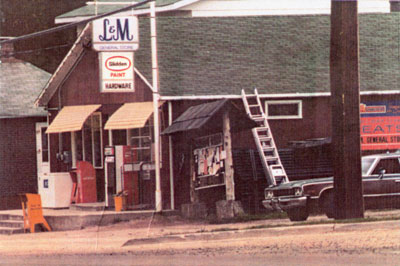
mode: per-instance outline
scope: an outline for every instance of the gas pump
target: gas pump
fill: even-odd
[[[125,145],[107,146],[104,153],[105,155],[105,203],[106,207],[114,207],[113,195],[123,191],[126,196],[126,201],[128,206],[139,208],[144,207],[138,205],[150,205],[155,190],[151,188],[151,177],[155,167],[151,157],[152,151],[150,137],[132,137],[131,140],[133,145]]]
[[[140,194],[140,189],[138,177],[140,169],[140,166],[138,169],[137,154],[135,147],[124,145],[119,145],[115,146],[109,146],[105,148],[105,196],[106,207],[110,207],[114,206],[113,195],[123,191],[125,193],[128,206],[137,205],[139,204]]]
[[[117,194],[116,183],[116,179],[115,158],[115,148],[112,146],[106,146],[105,149],[104,153],[105,157],[105,206],[108,207],[112,207],[114,206],[113,195]]]

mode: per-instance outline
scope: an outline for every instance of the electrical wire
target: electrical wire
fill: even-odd
[[[8,53],[4,52],[0,52],[0,57],[3,56],[12,56],[20,54],[38,53],[38,52],[50,50],[56,49],[69,47],[73,45],[73,43],[68,43],[66,44],[65,44],[54,46],[47,47],[36,49],[27,50],[15,51]]]

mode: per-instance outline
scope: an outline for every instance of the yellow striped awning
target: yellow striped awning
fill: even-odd
[[[113,113],[106,123],[104,129],[109,130],[119,130],[126,129],[139,128],[144,127],[147,121],[153,113],[153,102],[136,102],[134,103],[126,103],[119,108],[118,110]],[[159,106],[161,106],[163,102],[159,101]]]
[[[49,126],[46,131],[46,133],[56,133],[77,131],[81,130],[87,118],[102,105],[80,105],[78,106],[67,106],[63,107]]]

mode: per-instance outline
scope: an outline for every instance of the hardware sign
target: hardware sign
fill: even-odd
[[[93,21],[93,49],[97,51],[133,51],[139,49],[138,17],[133,16],[128,17],[108,17],[100,19]]]
[[[133,52],[99,52],[100,71],[100,82],[101,92],[134,92],[134,81]]]

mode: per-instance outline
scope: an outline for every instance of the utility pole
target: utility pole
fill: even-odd
[[[335,219],[363,218],[364,214],[364,208],[362,192],[361,159],[360,130],[360,113],[359,108],[360,104],[359,65],[358,22],[358,15],[357,0],[331,0],[331,30],[330,63],[331,104],[332,112],[332,136],[333,158],[334,186]]]

